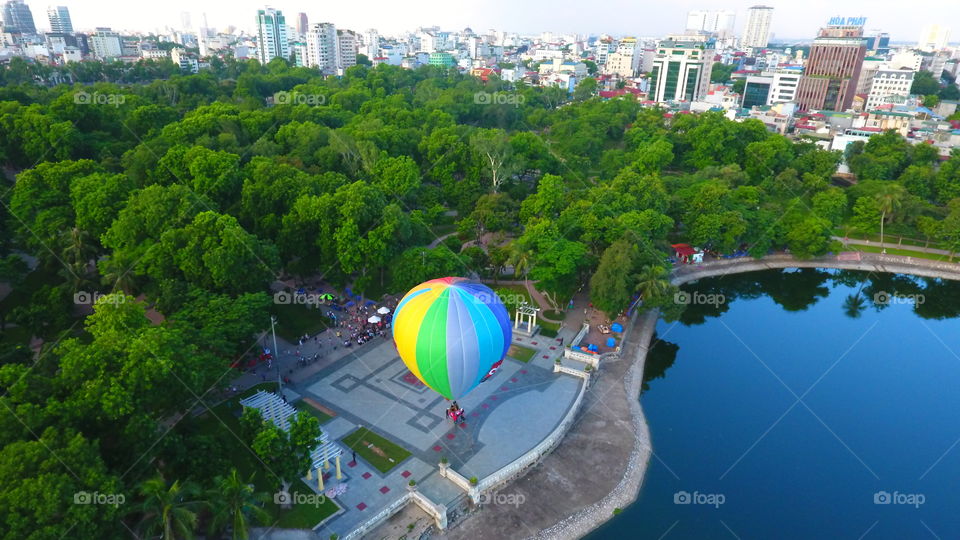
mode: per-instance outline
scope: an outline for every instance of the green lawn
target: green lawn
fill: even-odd
[[[909,249],[891,248],[886,248],[886,254],[891,255],[907,256],[916,258],[920,258],[943,262],[950,262],[949,256],[908,250]],[[871,253],[881,253],[884,249],[878,246],[855,244],[849,244],[849,247],[857,251],[861,251]]]
[[[341,442],[349,448],[356,451],[359,456],[383,473],[387,472],[412,454],[407,450],[366,428],[360,428],[343,438]],[[381,449],[384,455],[376,453],[373,448]],[[372,443],[373,447],[368,446]]]
[[[546,310],[541,314],[545,317],[555,320],[563,320],[565,317],[565,313],[561,311],[551,310]]]
[[[265,508],[277,522],[277,526],[281,528],[311,529],[331,515],[337,512],[338,507],[333,500],[324,498],[320,505],[298,504],[288,510],[284,510],[274,503],[271,497]],[[290,485],[290,493],[312,494],[315,492],[300,479]]]
[[[558,323],[553,323],[542,319],[538,319],[538,325],[541,327],[540,332],[543,335],[549,337],[556,337],[562,324]]]
[[[275,304],[272,308],[273,314],[277,316],[278,322],[276,326],[276,333],[288,341],[295,343],[303,334],[315,335],[329,327],[328,320],[323,314],[325,310],[315,308],[301,304]]]
[[[523,362],[528,362],[536,354],[536,350],[523,346],[514,344],[510,346],[507,355],[510,357]]]

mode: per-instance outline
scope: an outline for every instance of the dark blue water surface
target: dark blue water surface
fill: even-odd
[[[590,538],[730,538],[755,539],[960,538],[960,318],[960,285],[954,282],[848,272],[806,270],[789,272],[771,271],[704,280],[685,289],[726,296],[723,306],[691,306],[678,323],[659,322],[657,344],[647,365],[647,384],[641,400],[651,430],[654,452],[639,499],[595,533]]]

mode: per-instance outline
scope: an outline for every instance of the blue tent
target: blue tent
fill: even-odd
[[[616,332],[623,332],[623,326],[619,323],[613,323],[611,326],[611,331]]]
[[[607,347],[608,347],[612,348],[616,346],[616,342],[615,338],[611,337],[608,337],[606,343]]]

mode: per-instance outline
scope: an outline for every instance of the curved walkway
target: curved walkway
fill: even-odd
[[[586,397],[581,415],[558,447],[529,473],[500,491],[523,494],[528,502],[518,507],[493,504],[441,537],[464,539],[481,537],[502,538],[572,539],[582,537],[612,517],[615,509],[626,507],[638,497],[652,450],[649,430],[639,400],[646,355],[659,314],[649,311],[639,316],[629,330],[632,334],[626,339],[623,360],[603,363]],[[710,277],[769,269],[796,268],[834,268],[889,273],[902,273],[960,281],[960,263],[947,263],[910,257],[854,252],[803,260],[782,254],[768,256],[758,260],[749,258],[723,260],[675,268],[671,282],[679,284]]]
[[[535,288],[533,281],[513,280],[504,280],[482,279],[483,283],[498,285],[523,285],[526,289],[528,293],[541,309],[541,314],[537,317],[551,323],[560,324],[564,322],[563,320],[556,320],[545,317],[542,313],[548,310],[554,310],[551,304],[542,293]]]

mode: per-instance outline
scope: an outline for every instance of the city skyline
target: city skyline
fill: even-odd
[[[451,31],[470,27],[479,32],[493,29],[524,34],[535,34],[543,32],[648,36],[659,36],[683,31],[689,10],[730,10],[736,13],[735,33],[739,36],[744,30],[750,6],[761,4],[774,7],[770,31],[775,40],[812,40],[818,29],[835,16],[862,16],[867,18],[866,29],[879,29],[889,33],[894,42],[910,42],[918,40],[926,23],[901,16],[897,4],[887,1],[850,0],[841,9],[826,0],[812,0],[801,3],[783,0],[760,2],[745,0],[726,2],[682,0],[650,10],[651,6],[625,0],[613,0],[603,5],[605,9],[586,12],[573,9],[574,2],[546,2],[538,0],[519,6],[498,0],[464,6],[456,11],[446,10],[440,1],[430,0],[420,3],[420,9],[396,12],[389,3],[375,0],[362,10],[351,4],[329,6],[322,10],[304,2],[285,0],[281,2],[265,2],[261,0],[207,1],[202,6],[183,0],[173,0],[164,4],[165,9],[160,13],[125,9],[128,4],[113,1],[73,0],[57,4],[69,7],[75,30],[88,31],[98,27],[110,27],[115,30],[147,33],[161,31],[165,28],[182,29],[181,13],[189,12],[195,28],[206,18],[210,26],[222,30],[231,25],[252,34],[256,27],[256,11],[268,7],[283,11],[294,26],[296,13],[304,12],[315,22],[330,21],[341,27],[362,30],[374,28],[385,34],[411,31],[421,26],[438,26]],[[935,0],[919,0],[913,6],[915,12],[935,13],[940,21],[960,20],[960,4],[946,5]],[[27,0],[39,31],[50,30],[45,16],[48,4],[37,0]]]

